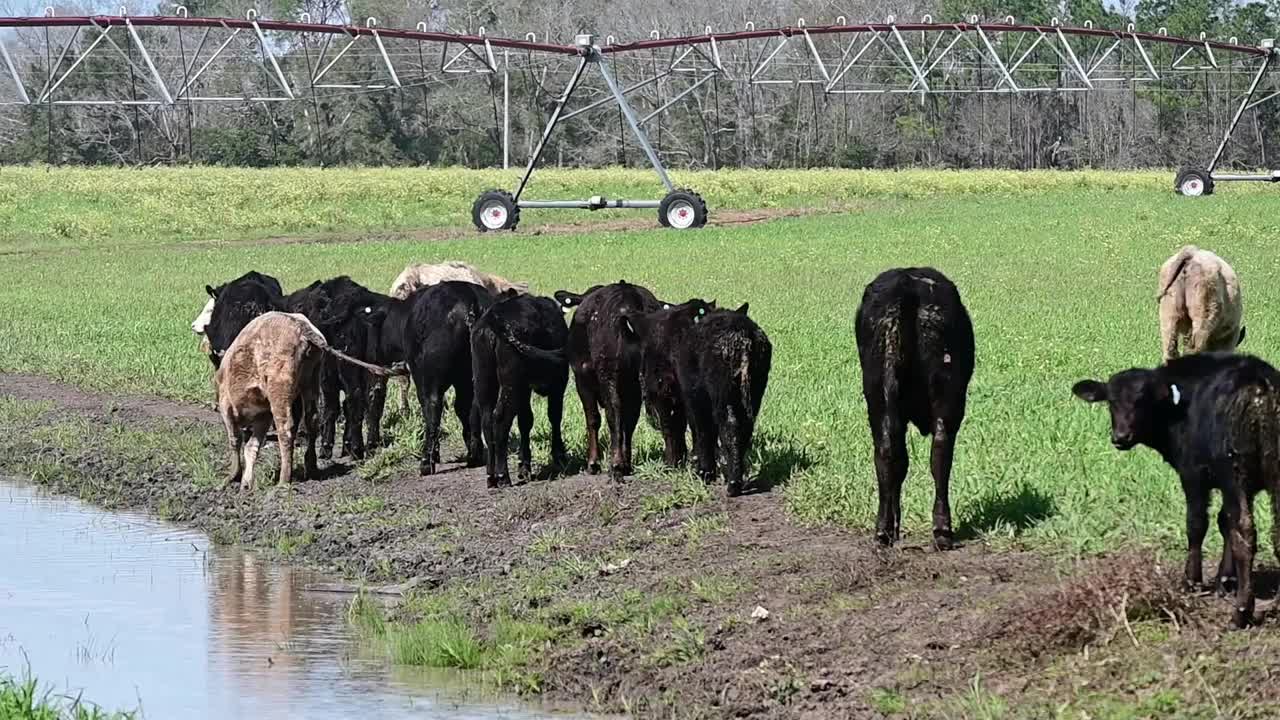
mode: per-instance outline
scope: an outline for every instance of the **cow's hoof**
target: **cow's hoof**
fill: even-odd
[[[601,465],[597,462],[592,462],[587,465],[586,471],[588,475],[599,475],[602,470]]]
[[[876,532],[875,537],[877,543],[883,547],[891,547],[894,543],[895,539],[892,535],[885,531],[881,530]]]
[[[933,544],[935,549],[941,551],[945,551],[953,549],[954,545],[954,541],[950,533],[935,533],[933,539]]]
[[[530,466],[520,465],[517,471],[517,478],[523,482],[525,481],[529,481],[532,475]]]
[[[1235,576],[1219,576],[1215,581],[1215,586],[1216,592],[1219,597],[1226,597],[1235,593],[1237,585]]]
[[[609,473],[610,479],[616,482],[622,482],[627,474],[623,466],[611,466]]]
[[[333,458],[333,451],[332,447],[326,447],[328,448],[323,448],[318,451],[318,458],[322,460],[328,461]]]
[[[1251,624],[1252,614],[1251,609],[1238,607],[1233,609],[1231,625],[1232,629],[1245,629]]]
[[[488,489],[494,489],[499,487],[498,481],[497,477],[491,474],[487,476],[486,482]]]
[[[734,482],[730,482],[727,486],[726,492],[729,497],[737,497],[742,494],[743,488],[741,483]]]
[[[502,473],[489,478],[489,487],[494,488],[509,487],[512,485],[510,476],[506,473]]]
[[[436,464],[433,462],[422,462],[420,465],[420,476],[429,476],[435,474],[436,470]]]

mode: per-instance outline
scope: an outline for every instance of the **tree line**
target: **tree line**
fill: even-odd
[[[1232,66],[1163,75],[1156,82],[1118,82],[1107,89],[1086,92],[931,94],[826,94],[820,82],[755,85],[745,80],[769,46],[758,41],[754,47],[726,49],[730,71],[698,86],[646,128],[665,163],[675,167],[1167,167],[1203,163],[1211,156],[1248,85],[1250,72]],[[62,67],[81,62],[57,88],[54,98],[113,98],[125,104],[89,106],[57,103],[0,106],[0,163],[499,166],[503,159],[504,73],[441,73],[445,59],[459,53],[456,69],[475,67],[477,60],[455,45],[443,50],[400,42],[389,50],[408,72],[402,88],[381,90],[353,86],[371,85],[384,72],[381,58],[367,42],[336,64],[327,81],[352,86],[347,92],[318,92],[306,86],[341,41],[298,35],[271,49],[293,78],[297,97],[287,102],[129,104],[153,96],[133,46],[122,40],[119,54],[100,49],[82,59],[101,31],[88,29],[68,45]],[[415,27],[522,38],[531,31],[539,40],[570,43],[576,32],[595,32],[599,41],[700,33],[708,25],[715,30],[794,25],[803,16],[809,23],[881,21],[894,14],[900,23],[928,15],[940,22],[978,17],[993,21],[1012,16],[1019,22],[1167,31],[1172,36],[1234,38],[1249,45],[1271,36],[1280,17],[1280,0],[1239,4],[1227,0],[1139,0],[1126,6],[1096,0],[881,0],[835,4],[818,0],[724,0],[712,9],[677,0],[566,0],[562,3],[499,3],[491,0],[278,0],[260,9],[264,17],[304,17],[316,22],[356,22],[373,15],[383,27]],[[511,165],[522,165],[532,150],[573,68],[574,59],[549,59],[518,50],[495,54],[505,73]],[[550,139],[543,163],[573,166],[646,163],[621,114],[612,102],[563,124]],[[274,85],[258,39],[244,32],[237,61],[211,65],[194,86],[202,96],[248,98]],[[1269,104],[1245,113],[1225,160],[1229,166],[1265,167],[1279,116]],[[171,86],[182,86],[197,66],[199,32],[144,34],[146,45]],[[45,83],[69,32],[50,37],[38,29],[0,35],[29,79]],[[640,53],[610,62],[625,86],[649,78],[673,58],[664,52]],[[629,96],[642,116],[669,101],[690,82],[652,83]],[[244,9],[219,0],[197,0],[186,6],[191,15],[243,17]],[[590,72],[569,110],[605,97],[605,86]],[[782,54],[775,66],[797,79],[813,79],[814,68]],[[1177,48],[1155,48],[1149,51],[1166,65]],[[884,81],[896,70],[874,66],[868,72]],[[59,7],[59,14],[86,14],[86,8]],[[152,14],[172,14],[172,4],[155,5]]]

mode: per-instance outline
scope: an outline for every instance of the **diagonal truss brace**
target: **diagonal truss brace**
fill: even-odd
[[[0,39],[0,59],[2,59],[11,77],[22,104],[31,104],[30,98],[22,81],[21,76],[10,55],[4,42]]]

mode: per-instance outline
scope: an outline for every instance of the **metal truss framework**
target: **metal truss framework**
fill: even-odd
[[[1000,22],[935,23],[927,15],[921,22],[848,24],[842,16],[830,25],[757,29],[749,22],[743,31],[663,38],[655,32],[642,41],[597,43],[591,35],[579,35],[571,45],[541,42],[532,34],[516,39],[435,31],[422,22],[414,30],[381,28],[372,17],[362,25],[314,24],[305,14],[297,21],[260,19],[252,9],[244,19],[189,17],[182,7],[169,16],[86,16],[0,17],[0,29],[44,33],[43,79],[0,41],[0,104],[168,106],[198,103],[285,102],[361,92],[376,92],[477,75],[502,76],[504,164],[509,153],[507,84],[513,50],[532,63],[570,63],[569,76],[514,192],[479,199],[472,214],[481,230],[513,228],[520,208],[569,207],[592,209],[619,207],[658,208],[663,225],[698,227],[705,221],[705,205],[692,192],[675,189],[644,128],[701,87],[718,80],[758,86],[811,87],[829,95],[1011,94],[1076,92],[1132,87],[1188,73],[1240,73],[1252,79],[1207,169],[1183,171],[1175,186],[1186,195],[1210,194],[1215,180],[1280,180],[1280,170],[1264,175],[1228,175],[1214,172],[1243,113],[1280,96],[1272,78],[1275,50],[1270,40],[1257,47],[1226,41],[1171,36],[1162,28],[1154,33],[1100,28],[1018,24],[1011,16]],[[616,106],[668,192],[665,200],[533,201],[521,197],[548,141],[558,124],[606,106]],[[68,89],[95,63],[108,63],[130,81],[129,97],[84,97],[83,88],[103,85],[83,76],[76,92]],[[233,63],[245,69],[240,96],[204,94],[202,78],[220,63]],[[592,65],[605,84],[605,96],[573,109],[568,108]],[[664,88],[651,112],[637,115],[627,96],[651,86]],[[639,70],[639,81],[622,87],[617,69]]]

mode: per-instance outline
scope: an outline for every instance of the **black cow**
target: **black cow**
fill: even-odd
[[[909,422],[924,436],[932,435],[931,468],[935,486],[933,517],[933,543],[939,549],[948,549],[954,543],[948,490],[956,439],[964,417],[968,385],[975,367],[975,345],[972,324],[955,285],[939,271],[928,267],[891,269],[879,275],[866,288],[856,314],[855,333],[861,368],[863,389],[874,446],[879,505],[876,537],[882,544],[891,545],[898,539],[901,525],[901,489],[908,470],[906,435]]]
[[[530,434],[534,419],[530,402],[533,390],[547,398],[547,414],[551,430],[551,459],[553,467],[564,468],[568,462],[561,430],[564,396],[570,369],[564,351],[569,332],[556,301],[509,290],[482,314],[471,331],[472,362],[476,404],[487,451],[488,487],[511,484],[508,468],[508,441],[513,419],[518,417],[520,436],[518,475],[523,481],[531,477]]]
[[[1202,543],[1208,529],[1208,508],[1211,492],[1216,488],[1224,498],[1217,520],[1224,547],[1217,579],[1218,592],[1225,592],[1233,579],[1237,584],[1232,623],[1241,628],[1251,621],[1254,602],[1252,568],[1256,546],[1256,532],[1251,501],[1262,489],[1271,494],[1274,520],[1272,535],[1273,550],[1280,559],[1280,482],[1280,372],[1257,357],[1227,353],[1204,353],[1170,360],[1167,365],[1153,369],[1131,369],[1113,375],[1106,383],[1087,379],[1074,384],[1073,394],[1089,402],[1108,402],[1112,423],[1111,442],[1117,449],[1128,450],[1141,443],[1157,451],[1178,474],[1187,500],[1188,553],[1184,573],[1189,589],[1202,586]]]
[[[493,297],[481,286],[466,282],[449,281],[419,289],[403,301],[393,301],[387,305],[387,318],[383,323],[384,334],[394,332],[396,327],[404,328],[404,337],[382,339],[382,346],[397,345],[408,350],[407,360],[422,409],[423,425],[423,449],[420,470],[423,475],[434,474],[439,463],[440,425],[445,393],[451,386],[454,390],[454,409],[461,425],[466,446],[468,467],[477,467],[485,463],[483,442],[478,409],[473,402],[471,332],[478,319],[493,302]],[[407,319],[397,316],[407,311]]]
[[[639,345],[623,330],[623,316],[656,312],[664,305],[646,288],[621,281],[607,286],[595,285],[579,295],[562,289],[554,295],[566,313],[570,307],[578,307],[568,329],[567,356],[575,377],[575,385],[584,410],[587,432],[587,473],[600,473],[600,407],[604,408],[610,435],[610,475],[618,479],[632,472],[632,440],[642,404]]]
[[[206,291],[214,301],[213,312],[204,332],[209,342],[209,358],[215,368],[220,367],[221,358],[242,329],[252,320],[258,316],[272,310],[283,310],[283,293],[279,281],[273,277],[254,271],[250,271],[239,277],[216,287],[205,285]]]
[[[728,496],[742,493],[746,459],[771,368],[772,346],[764,332],[747,315],[747,304],[734,311],[716,309],[714,302],[692,301],[650,314],[629,316],[625,322],[642,341],[643,371],[646,399],[661,401],[650,412],[660,423],[668,449],[683,447],[684,417],[688,420],[696,450],[698,474],[709,483],[717,474],[717,445],[723,453]],[[678,392],[679,403],[671,397]]]
[[[375,336],[367,319],[377,308],[381,308],[390,298],[365,288],[347,276],[339,276],[323,282],[318,281],[285,297],[284,304],[288,311],[304,314],[322,333],[333,348],[366,362],[378,362]],[[364,429],[367,405],[372,379],[368,372],[356,366],[337,362],[327,356],[321,367],[320,407],[321,411],[321,437],[320,458],[332,457],[337,418],[340,406],[345,421],[341,454],[361,460],[365,455]],[[369,426],[369,448],[379,445],[379,428],[372,421]],[[344,397],[339,407],[339,393]]]

